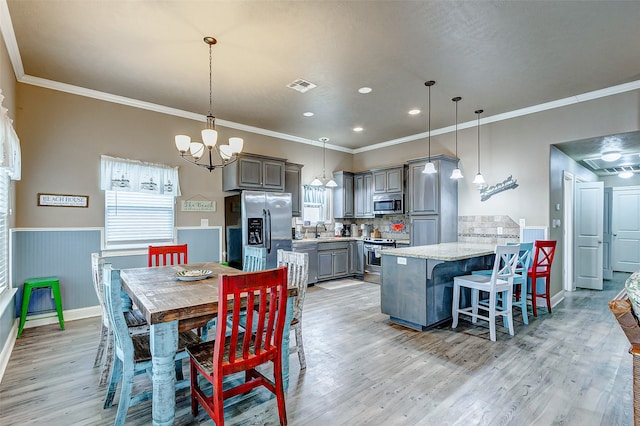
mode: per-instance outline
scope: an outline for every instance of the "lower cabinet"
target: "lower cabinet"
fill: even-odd
[[[314,284],[318,282],[318,243],[296,243],[294,240],[293,245],[293,251],[307,253],[308,255],[309,268],[308,269],[308,285]]]
[[[347,276],[349,271],[348,266],[348,252],[347,248],[331,249],[321,247],[325,244],[321,244],[318,251],[318,280],[337,278]]]
[[[364,245],[363,241],[349,241],[349,275],[364,275]]]
[[[348,241],[306,242],[299,242],[293,241],[293,252],[306,252],[309,256],[308,284],[314,284],[323,281],[350,276],[363,275],[364,271],[364,245],[363,241],[349,240]]]

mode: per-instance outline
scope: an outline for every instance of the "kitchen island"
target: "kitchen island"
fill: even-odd
[[[390,321],[421,331],[434,326],[451,318],[453,277],[470,274],[472,270],[489,269],[493,264],[495,245],[485,244],[455,242],[412,247],[389,249],[380,251],[382,268],[381,287],[381,312],[390,316]],[[462,303],[466,305],[466,294],[462,293]]]

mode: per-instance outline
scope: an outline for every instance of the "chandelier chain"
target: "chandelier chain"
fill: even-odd
[[[212,46],[213,45],[209,44],[209,115],[211,116],[213,115],[212,110]]]

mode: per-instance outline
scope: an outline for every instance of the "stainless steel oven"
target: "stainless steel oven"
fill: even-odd
[[[391,239],[373,238],[364,238],[364,281],[380,284],[381,267],[381,257],[379,250],[386,248],[395,248],[396,244],[395,240]]]

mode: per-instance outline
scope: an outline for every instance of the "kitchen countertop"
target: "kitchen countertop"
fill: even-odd
[[[495,245],[491,244],[465,243],[459,242],[446,243],[402,248],[385,249],[377,252],[381,254],[387,255],[428,259],[447,261],[453,261],[491,254],[495,253]]]
[[[318,238],[295,239],[291,241],[294,244],[319,243],[329,242],[354,241],[358,241],[364,239],[361,237],[320,237]]]

